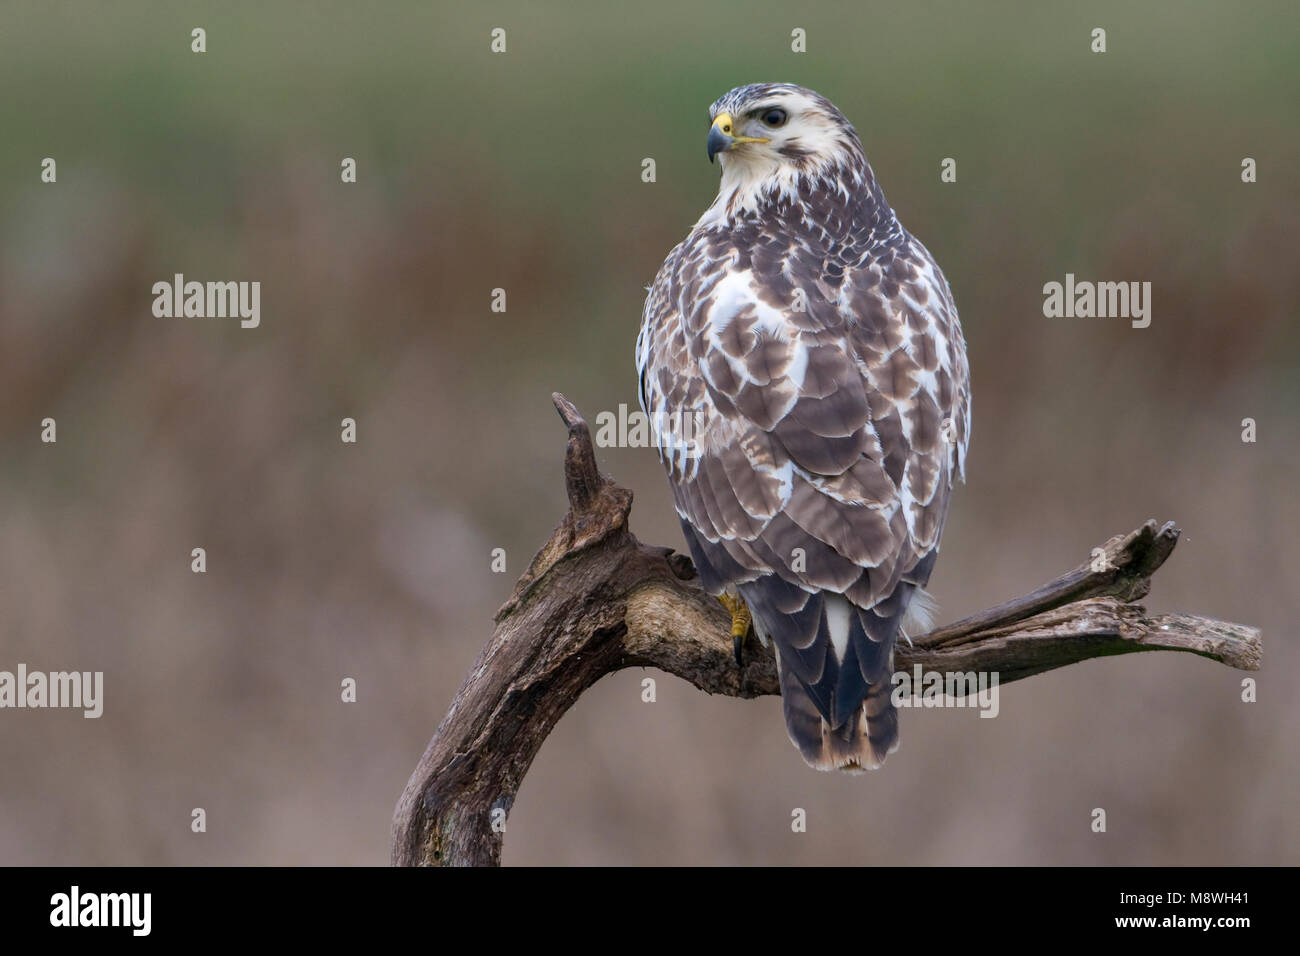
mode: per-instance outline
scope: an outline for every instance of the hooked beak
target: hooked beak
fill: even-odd
[[[734,135],[735,127],[732,116],[728,113],[720,113],[715,119],[710,129],[707,144],[708,159],[712,163],[717,153],[731,150],[737,145],[747,143],[766,143],[771,141],[766,138],[750,137]]]

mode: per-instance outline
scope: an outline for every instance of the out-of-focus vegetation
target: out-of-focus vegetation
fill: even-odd
[[[656,704],[642,704],[637,672],[612,677],[583,698],[539,756],[511,816],[506,862],[1119,863],[1295,863],[1297,786],[1295,652],[1297,414],[1300,38],[1295,4],[1118,3],[1077,10],[1037,4],[703,4],[674,1],[628,5],[9,3],[0,8],[0,639],[0,666],[105,671],[105,714],[0,711],[0,863],[374,863],[386,861],[389,814],[412,766],[489,631],[491,615],[562,512],[562,431],[548,399],[559,388],[589,415],[636,401],[632,353],[646,284],[713,195],[717,171],[703,158],[707,104],[739,83],[790,79],[826,93],[857,124],[889,199],[946,270],[965,324],[973,368],[975,421],[968,486],[957,493],[934,586],[948,619],[1026,591],[1147,517],[1178,518],[1187,533],[1149,602],[1264,626],[1267,655],[1259,704],[1240,703],[1240,675],[1199,659],[1154,655],[1088,663],[1006,688],[996,721],[965,710],[904,712],[902,749],[880,773],[848,780],[808,772],[786,739],[777,701],[712,700],[661,674]],[[262,323],[154,318],[150,287],[173,276],[262,282]],[[1153,322],[1043,318],[1041,286],[1065,276],[1153,282]],[[681,544],[658,461],[648,449],[606,449],[602,465],[637,494],[633,527],[644,540]],[[1108,808],[1110,834],[1090,833],[1088,812]],[[338,441],[343,416],[358,420],[358,444]],[[789,832],[794,806],[809,810],[809,833]],[[43,417],[58,419],[57,445],[38,441]],[[208,810],[208,834],[190,833],[191,808]],[[341,158],[357,158],[359,182],[340,183]],[[342,678],[357,678],[358,703],[339,702]],[[507,53],[489,52],[491,28],[507,29]],[[1242,157],[1257,159],[1259,182],[1240,182]],[[45,156],[57,159],[58,184],[39,182]],[[807,30],[808,53],[789,52],[792,28]],[[1107,29],[1107,54],[1088,51],[1095,26]],[[958,182],[940,183],[942,158],[957,159]],[[189,52],[193,27],[207,29],[207,53]],[[209,572],[190,573],[190,549],[202,546]],[[492,289],[507,289],[508,312],[489,311]],[[1258,420],[1258,443],[1240,441],[1244,417]],[[508,573],[490,573],[495,547],[507,550]],[[655,158],[657,182],[641,182],[642,158]]]

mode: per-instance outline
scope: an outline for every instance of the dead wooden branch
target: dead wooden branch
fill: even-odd
[[[555,724],[584,691],[604,675],[626,667],[653,667],[686,679],[705,692],[746,698],[779,692],[772,655],[751,640],[742,672],[734,661],[727,611],[699,588],[690,560],[668,548],[641,545],[627,529],[632,494],[599,473],[587,425],[574,406],[557,393],[552,398],[569,431],[564,470],[570,509],[497,614],[495,631],[462,685],[398,801],[393,823],[392,862],[396,865],[499,865],[505,819],[529,766]],[[1151,576],[1174,549],[1180,531],[1172,524],[1148,523],[1103,545],[1104,561],[1098,556],[1031,593],[939,629],[896,652],[896,670],[997,671],[1001,684],[1094,657],[1154,650],[1188,651],[1246,671],[1259,669],[1261,634],[1251,627],[1183,614],[1148,615],[1136,601],[1149,592]]]

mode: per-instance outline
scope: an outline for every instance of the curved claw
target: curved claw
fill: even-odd
[[[724,593],[717,598],[731,615],[734,656],[738,667],[743,669],[743,647],[745,638],[749,631],[752,621],[751,612],[742,598]]]

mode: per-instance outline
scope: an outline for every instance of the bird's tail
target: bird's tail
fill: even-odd
[[[784,711],[789,737],[810,767],[823,771],[838,770],[854,774],[879,768],[888,754],[899,748],[898,714],[891,700],[892,685],[887,678],[870,684],[862,706],[839,727],[831,727],[822,715],[800,679],[787,667],[782,667],[779,651],[776,656]],[[891,652],[889,672],[893,669]]]

